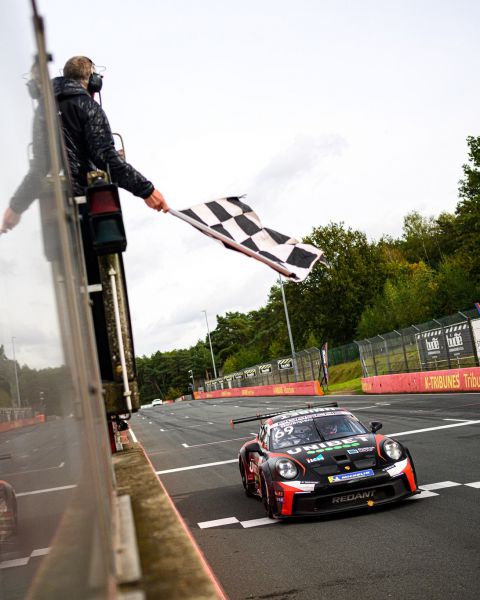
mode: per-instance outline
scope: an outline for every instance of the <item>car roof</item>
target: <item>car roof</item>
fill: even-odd
[[[321,408],[317,407],[317,408],[302,409],[290,411],[275,416],[270,419],[269,420],[272,425],[282,422],[291,421],[289,420],[307,421],[326,416],[353,416],[351,412],[344,408],[330,407]]]

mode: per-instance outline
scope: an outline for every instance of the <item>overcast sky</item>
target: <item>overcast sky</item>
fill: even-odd
[[[370,239],[401,234],[403,216],[415,209],[427,216],[455,210],[458,184],[467,155],[466,136],[480,134],[480,42],[478,34],[480,3],[476,0],[355,0],[349,1],[299,0],[180,0],[98,1],[38,0],[39,10],[44,15],[49,50],[54,54],[51,76],[58,75],[67,58],[80,53],[105,66],[102,102],[113,129],[123,134],[128,161],[155,183],[173,208],[180,209],[222,196],[244,194],[265,225],[299,239],[310,233],[313,227],[339,221],[366,232]],[[203,310],[208,312],[210,330],[215,328],[216,316],[231,311],[248,311],[264,305],[277,275],[262,264],[224,249],[173,216],[154,213],[142,201],[123,191],[122,200],[129,244],[125,257],[137,356],[192,345],[207,334]]]

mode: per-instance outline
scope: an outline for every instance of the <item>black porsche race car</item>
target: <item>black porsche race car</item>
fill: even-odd
[[[350,411],[331,404],[248,417],[232,420],[232,425],[257,420],[263,421],[258,436],[253,440],[244,444],[239,453],[239,467],[244,490],[248,496],[258,496],[262,499],[268,516],[272,518],[285,518],[326,514],[358,508],[371,507],[397,501],[419,493],[413,461],[407,448],[394,439],[376,433],[383,425],[379,422],[372,422],[368,430]]]

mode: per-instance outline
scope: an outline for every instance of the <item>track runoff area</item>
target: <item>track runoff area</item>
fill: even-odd
[[[381,433],[394,436],[409,448],[413,456],[422,493],[398,504],[332,516],[281,522],[267,519],[261,501],[244,495],[238,468],[238,449],[258,432],[259,422],[240,424],[231,430],[230,419],[296,406],[300,407],[313,400],[306,397],[221,399],[186,402],[143,409],[133,417],[131,424],[134,436],[142,443],[160,477],[230,599],[367,599],[478,599],[480,595],[480,394],[455,394],[335,396],[315,399],[315,404],[334,400],[356,414],[366,425],[375,419],[384,423]]]

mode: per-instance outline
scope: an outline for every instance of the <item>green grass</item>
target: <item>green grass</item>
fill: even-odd
[[[338,392],[345,392],[362,393],[361,384],[362,369],[361,368],[360,360],[353,361],[332,366],[329,369],[329,384],[327,393]]]
[[[361,377],[355,378],[344,382],[333,384],[329,384],[327,394],[341,392],[357,393],[363,393],[361,385]]]

